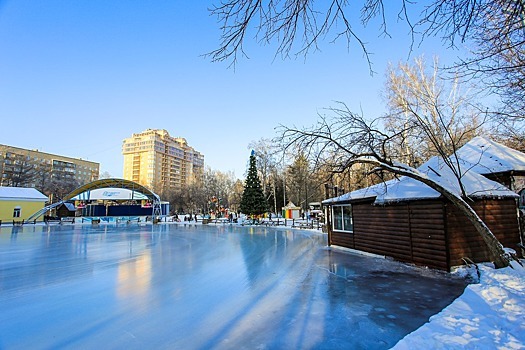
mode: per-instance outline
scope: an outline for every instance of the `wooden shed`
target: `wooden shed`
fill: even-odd
[[[74,203],[65,202],[61,204],[56,208],[56,213],[58,217],[62,218],[63,217],[75,217],[76,212],[76,208],[74,204]]]
[[[335,245],[391,257],[397,260],[449,271],[451,267],[463,264],[463,258],[468,258],[476,262],[490,261],[490,256],[483,240],[465,216],[454,206],[437,192],[417,181],[406,177],[397,179],[346,194],[339,197],[326,200],[323,204],[329,206],[329,245]],[[463,175],[463,183],[476,211],[504,246],[518,251],[517,244],[521,241],[517,211],[517,194],[500,184],[474,172],[472,164],[462,161]],[[457,184],[442,160],[435,157],[417,169],[449,189],[458,192]],[[484,155],[488,153],[486,145],[478,148]],[[483,158],[478,155],[477,160]]]

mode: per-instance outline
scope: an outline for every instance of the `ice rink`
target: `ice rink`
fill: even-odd
[[[277,228],[231,226],[166,224],[154,225],[81,225],[4,227],[0,228],[0,349],[325,349],[386,349],[423,324],[463,292],[466,282],[450,275],[413,267],[382,259],[357,255],[326,247],[326,235],[317,232]]]

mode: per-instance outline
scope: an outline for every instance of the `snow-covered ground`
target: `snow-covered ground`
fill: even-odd
[[[460,297],[438,314],[430,318],[430,321],[398,342],[394,348],[398,350],[407,349],[525,349],[525,269],[514,262],[514,268],[496,269],[489,266],[480,266],[481,279],[479,284],[470,284]]]

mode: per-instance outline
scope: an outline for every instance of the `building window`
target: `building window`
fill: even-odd
[[[345,205],[337,205],[332,207],[332,212],[333,230],[336,231],[353,232],[353,227],[352,208],[350,204]]]
[[[21,215],[21,208],[19,207],[15,207],[14,210],[13,214],[13,218],[19,218]]]

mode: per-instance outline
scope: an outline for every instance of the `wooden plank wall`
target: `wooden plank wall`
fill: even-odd
[[[369,203],[353,204],[354,233],[331,232],[331,244],[392,257],[397,260],[449,271],[450,267],[463,264],[462,258],[467,257],[476,262],[490,261],[487,249],[481,237],[467,219],[452,205],[439,200],[433,201],[422,201],[384,206],[374,206]],[[479,200],[474,204],[474,208],[504,246],[517,250],[516,246],[519,241],[519,229],[515,199],[494,200],[496,199]]]
[[[444,211],[442,201],[425,201],[415,203],[384,206],[373,206],[369,203],[353,204],[354,230],[355,234],[349,233],[331,232],[332,244],[381,255],[389,256],[401,261],[448,270],[448,264],[445,240],[444,221]]]
[[[349,233],[335,232],[332,231],[330,237],[331,235],[330,245],[335,245],[348,248],[355,249],[354,238],[354,234]]]
[[[482,238],[476,231],[473,226],[464,215],[458,212],[451,204],[446,204],[446,215],[449,244],[450,260],[451,265],[455,266],[463,264],[462,258],[467,257],[475,262],[491,261],[485,244]],[[517,250],[517,245],[519,242],[519,229],[516,203],[514,199],[504,199],[500,200],[490,199],[476,201],[473,207],[504,246]]]
[[[444,217],[444,206],[442,201],[423,201],[421,202],[414,202],[410,203],[410,224],[412,239],[413,263],[443,270],[449,270],[448,256],[446,246],[446,237]]]
[[[387,206],[375,206],[364,204],[353,205],[354,231],[354,249],[365,251],[371,253],[390,256],[401,261],[412,261],[410,235],[408,227],[409,222],[408,218],[409,214],[408,209],[406,205]]]

